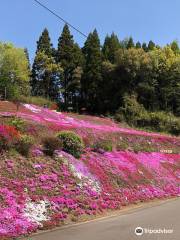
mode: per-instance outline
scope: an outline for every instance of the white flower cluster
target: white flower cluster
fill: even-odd
[[[74,176],[81,180],[82,181],[78,184],[82,189],[82,187],[87,186],[91,187],[92,190],[98,193],[101,192],[101,188],[99,183],[98,181],[93,179],[90,175],[89,173],[89,176],[84,175],[81,171],[80,173],[73,164],[69,164],[69,167]]]
[[[25,107],[31,111],[35,113],[37,113],[41,111],[41,110],[29,104],[24,104]]]
[[[70,155],[66,153],[66,157],[63,153],[56,151],[56,155],[57,159],[59,158],[64,162],[62,163],[66,164],[74,176],[75,177],[77,177],[80,181],[80,183],[78,183],[78,186],[81,188],[88,186],[94,191],[98,193],[102,192],[101,191],[101,187],[99,181],[94,178],[92,174],[87,171],[86,170],[86,174],[82,172],[84,171],[83,170],[79,170],[75,163],[73,162],[79,161]],[[82,168],[86,169],[86,166],[81,161]]]
[[[48,215],[47,209],[50,207],[50,203],[48,201],[44,201],[42,200],[36,203],[31,201],[32,200],[28,200],[25,205],[23,216],[27,217],[28,220],[32,222],[36,223],[41,226],[42,226],[42,221],[46,221],[50,219],[47,215]]]

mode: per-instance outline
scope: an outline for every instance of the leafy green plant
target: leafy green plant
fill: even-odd
[[[8,122],[8,125],[15,127],[18,131],[22,131],[24,128],[25,124],[24,120],[20,118],[15,116],[16,117],[12,117]]]
[[[136,96],[125,96],[124,99],[123,107],[120,107],[116,113],[114,119],[120,122],[125,121],[131,126],[139,127],[144,129],[153,131],[166,132],[170,133],[174,135],[179,135],[180,133],[180,118],[175,116],[171,113],[160,111],[153,112],[149,112],[145,109],[143,105],[139,104],[136,98]]]
[[[101,139],[97,141],[93,146],[94,150],[100,150],[109,151],[109,152],[113,150],[113,146],[112,141],[103,139]]]
[[[48,137],[44,137],[43,141],[42,139],[43,146],[43,150],[46,155],[53,156],[55,150],[62,149],[63,143],[62,145],[62,141],[58,138],[54,136],[46,136]]]
[[[123,106],[119,108],[115,115],[115,119],[118,121],[124,121],[124,120],[129,123],[127,124],[133,125],[137,125],[138,120],[142,118],[140,117],[143,115],[145,115],[146,111],[142,104],[139,104],[135,95],[130,96],[126,95],[125,95],[123,99]]]
[[[173,121],[171,124],[170,130],[169,130],[171,134],[178,136],[180,135],[180,120],[175,120],[177,121]]]
[[[16,150],[21,154],[27,157],[29,154],[31,148],[33,144],[33,142],[34,142],[32,137],[28,135],[21,135],[21,136],[16,145]]]
[[[121,150],[125,150],[129,147],[128,142],[122,140],[122,141],[117,142],[116,145],[116,150],[121,151]]]
[[[73,132],[69,131],[62,131],[57,134],[57,136],[60,140],[62,143],[62,149],[66,152],[71,154],[75,157],[79,158],[82,153],[84,148],[84,144],[82,138],[80,136]]]

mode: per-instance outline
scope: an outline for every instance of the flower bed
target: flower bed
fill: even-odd
[[[21,235],[27,234],[40,228],[57,226],[69,219],[77,219],[86,215],[94,215],[102,213],[105,209],[118,209],[125,205],[139,201],[144,201],[155,198],[159,198],[175,196],[179,196],[180,192],[180,187],[179,183],[180,173],[179,167],[180,161],[180,154],[146,153],[118,152],[95,153],[88,150],[82,156],[79,161],[72,156],[62,151],[57,151],[55,159],[48,158],[44,156],[33,157],[30,161],[20,156],[17,160],[12,159],[8,159],[4,156],[1,161],[0,178],[0,237],[15,237]]]
[[[110,120],[87,116],[71,115],[64,113],[60,113],[32,105],[27,104],[15,115],[25,119],[23,134],[33,135],[36,142],[32,148],[29,158],[24,157],[17,153],[13,155],[9,152],[1,152],[0,159],[0,238],[14,238],[22,235],[26,235],[39,229],[44,229],[62,225],[66,222],[77,221],[88,216],[100,214],[107,210],[111,210],[120,209],[122,206],[141,201],[145,201],[156,198],[160,198],[180,196],[180,156],[179,152],[180,146],[180,142],[179,138],[129,129],[121,128]],[[52,135],[65,129],[75,131],[83,138],[86,147],[79,160],[71,155],[61,150],[56,150],[55,155],[51,157],[45,156],[42,150],[41,140],[44,135]],[[21,134],[15,128],[5,125],[0,125],[0,140],[5,141],[5,145],[12,144]],[[0,112],[0,116],[8,116],[14,115],[13,111],[7,112]],[[113,149],[110,153],[107,149]]]

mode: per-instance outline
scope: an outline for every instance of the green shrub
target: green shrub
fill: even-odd
[[[42,141],[43,145],[43,150],[45,154],[49,156],[53,156],[55,150],[62,149],[62,145],[63,147],[61,140],[58,138],[54,136],[49,136],[45,137]]]
[[[135,153],[142,152],[152,152],[156,150],[152,147],[148,145],[143,144],[139,145],[138,143],[138,145],[134,144],[132,148],[132,149]]]
[[[26,135],[22,135],[16,145],[16,150],[21,154],[27,157],[29,154],[31,148],[33,144],[33,138],[30,136]]]
[[[178,119],[173,121],[172,120],[169,132],[174,135],[179,136],[180,134],[180,119]]]
[[[174,116],[173,114],[164,112],[160,111],[162,112],[153,112],[149,113],[150,120],[148,126],[150,126],[152,130],[155,130],[163,132],[168,132],[175,135],[179,135],[180,133],[180,118]]]
[[[109,140],[101,139],[97,141],[93,146],[94,150],[101,150],[101,149],[108,152],[109,150],[109,152],[113,150],[113,145],[111,141]]]
[[[134,126],[132,125],[137,125],[137,121],[141,119],[142,115],[145,115],[146,113],[146,111],[143,105],[138,103],[136,96],[134,95],[131,96],[125,95],[123,99],[123,106],[118,109],[115,115],[115,120],[119,121],[123,121],[125,120],[128,124]]]
[[[125,121],[131,126],[133,126],[143,128],[154,131],[165,132],[167,132],[175,135],[179,135],[180,133],[180,118],[174,116],[173,114],[161,111],[153,112],[149,112],[142,106],[144,105],[139,104],[136,98],[136,96],[125,96],[124,99],[123,103],[123,107],[120,107],[116,113],[114,118],[118,121]]]
[[[62,131],[57,134],[57,136],[60,140],[62,143],[63,150],[68,153],[69,153],[75,157],[79,158],[82,153],[84,148],[84,144],[82,138],[80,136],[73,132],[69,131]]]
[[[128,149],[129,145],[128,146],[128,142],[121,140],[123,141],[118,141],[120,142],[116,143],[116,150],[118,150],[119,151]]]
[[[22,131],[24,128],[25,124],[24,120],[18,117],[15,116],[13,117],[8,121],[8,125],[15,127],[18,131]]]

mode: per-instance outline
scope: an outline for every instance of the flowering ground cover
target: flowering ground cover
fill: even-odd
[[[17,130],[13,127],[7,125],[11,115],[15,114],[26,122],[23,129],[23,133],[28,134],[35,137],[35,143],[31,150],[30,157],[25,157],[16,152],[12,149],[1,152],[0,159],[0,239],[11,239],[23,235],[27,235],[39,229],[44,229],[62,225],[62,224],[83,219],[87,216],[95,216],[101,214],[105,211],[119,209],[123,206],[141,201],[146,201],[156,198],[175,197],[180,196],[180,142],[179,138],[152,133],[148,133],[131,129],[120,128],[117,124],[108,119],[103,119],[89,116],[83,117],[74,115],[70,116],[66,113],[59,113],[31,105],[21,106],[19,113],[6,109],[0,109],[0,115],[5,117],[1,118],[0,131],[0,138],[4,139],[8,143],[16,140],[22,132]],[[52,157],[44,155],[40,141],[42,134],[52,134],[65,129],[71,130],[81,135],[85,143],[86,147],[79,160],[58,148]],[[112,149],[108,151],[104,149],[97,148],[97,141],[106,141],[105,144],[112,144]]]
[[[82,115],[64,113],[53,111],[36,106],[28,104],[21,105],[20,110],[17,112],[14,111],[11,103],[6,102],[4,108],[0,103],[0,116],[8,117],[16,115],[29,122],[28,123],[27,131],[34,133],[35,137],[42,133],[47,132],[47,127],[49,132],[57,132],[61,130],[72,130],[82,136],[87,146],[95,145],[100,138],[101,142],[104,139],[108,141],[112,142],[113,146],[111,146],[117,150],[130,150],[132,149],[136,151],[160,151],[165,152],[169,151],[175,153],[179,152],[180,146],[180,142],[179,138],[161,134],[142,131],[129,128],[124,128],[115,123],[111,120],[106,118],[95,117],[89,116],[80,116]]]

